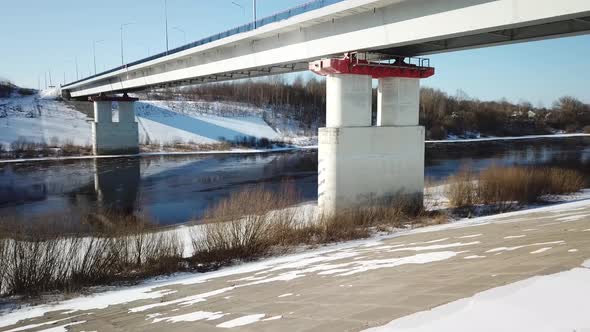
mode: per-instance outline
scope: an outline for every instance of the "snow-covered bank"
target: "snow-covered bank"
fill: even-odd
[[[477,142],[500,141],[520,140],[543,139],[561,138],[584,137],[590,137],[590,134],[582,133],[573,133],[569,134],[560,134],[538,135],[518,136],[496,137],[474,138],[467,138],[463,139],[461,138],[442,140],[426,140],[426,143],[470,143]]]
[[[463,299],[426,311],[414,314],[395,320],[384,326],[366,330],[366,332],[413,331],[411,332],[442,331],[467,332],[478,331],[540,331],[585,331],[590,325],[590,316],[586,310],[590,296],[590,261],[586,261],[582,266],[568,271],[546,276],[539,276],[479,293],[472,297]]]
[[[289,140],[298,144],[309,140],[305,137],[299,137],[296,130],[286,130],[282,127],[275,129],[265,121],[264,109],[243,104],[224,102],[160,101],[142,101],[135,104],[135,113],[139,128],[140,143],[153,145],[178,143],[207,144],[217,143],[227,140],[231,141],[243,137],[266,138],[272,140]],[[69,142],[79,145],[91,145],[91,128],[88,117],[75,109],[79,105],[58,100],[59,94],[54,90],[45,90],[36,95],[26,96],[14,95],[8,98],[0,99],[0,144],[9,145],[20,138],[33,142],[56,143],[61,144]],[[113,120],[117,121],[118,113],[113,111]],[[290,123],[288,127],[297,125]]]
[[[176,152],[146,152],[137,154],[115,155],[85,156],[53,157],[16,159],[0,160],[0,164],[11,163],[33,162],[44,161],[55,161],[74,160],[97,159],[127,158],[132,157],[166,156],[179,156],[202,155],[215,155],[250,154],[261,154],[276,153],[298,151],[303,151],[317,149],[317,146],[304,147],[290,147],[266,149],[237,149],[213,151],[198,151]]]
[[[282,138],[263,119],[263,110],[243,105],[217,102],[157,101],[141,101],[136,104],[135,111],[140,130],[140,142],[152,143],[183,142],[193,142],[199,144],[217,143],[224,139],[232,141],[240,137],[249,136],[261,138],[267,138],[272,140]]]
[[[329,264],[341,258],[360,256],[359,252],[380,245],[382,240],[402,237],[419,232],[431,232],[458,227],[468,227],[493,223],[518,222],[518,218],[506,219],[517,215],[513,213],[481,218],[468,219],[453,224],[433,226],[418,229],[401,231],[393,234],[379,235],[369,239],[329,245],[318,249],[308,250],[302,252],[221,269],[214,272],[198,274],[184,273],[169,277],[148,280],[137,286],[112,288],[106,292],[38,306],[27,306],[9,311],[0,312],[0,327],[10,326],[20,320],[42,316],[48,312],[62,310],[72,314],[84,310],[94,310],[141,300],[155,299],[152,305],[135,306],[128,310],[134,313],[153,308],[174,304],[184,305],[207,301],[211,297],[242,288],[280,281],[288,281],[303,277],[307,274],[332,272],[340,268]],[[165,301],[164,297],[172,292],[168,287],[172,285],[190,285],[206,283],[219,278],[237,275],[250,272],[251,276],[237,280],[231,285],[201,294],[192,294],[179,300]],[[359,265],[364,272],[375,268],[388,268],[408,264],[421,264],[448,259],[459,253],[450,251],[440,252],[418,253],[384,262],[384,265],[368,265],[367,261],[360,260],[355,263],[346,263],[348,267]],[[577,210],[590,208],[589,200],[536,209],[535,212],[551,213],[554,218],[559,219],[564,215],[572,217],[582,213]],[[451,244],[456,247],[466,245],[471,242]],[[559,221],[565,223],[574,220],[570,219]],[[443,248],[452,248],[450,243]],[[348,269],[345,271],[357,271]],[[374,263],[380,261],[369,261]]]
[[[64,103],[53,99],[46,99],[39,95],[21,96],[4,99],[0,99],[0,143],[7,146],[21,138],[34,142],[44,142],[50,144],[59,144],[70,143],[82,146],[91,144],[91,133],[90,126],[85,115],[75,110]]]

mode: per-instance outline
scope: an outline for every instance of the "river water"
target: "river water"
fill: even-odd
[[[234,192],[255,184],[263,184],[270,189],[277,189],[287,181],[293,183],[300,192],[302,201],[317,200],[317,151],[244,155],[174,156],[77,160],[73,161],[31,162],[0,164],[0,219],[21,222],[44,218],[49,215],[75,221],[87,213],[100,214],[106,211],[120,215],[141,215],[158,224],[169,225],[199,218],[207,208]],[[465,167],[480,170],[493,165],[547,165],[568,167],[590,173],[590,138],[572,138],[546,139],[468,143],[453,143],[427,144],[425,177],[440,181]]]

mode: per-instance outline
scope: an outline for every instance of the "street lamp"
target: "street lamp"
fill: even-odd
[[[257,4],[256,0],[252,0],[253,19],[253,23],[254,29],[256,29],[257,13]],[[245,7],[242,5],[234,1],[231,2],[231,3],[236,6],[241,7],[244,13],[245,16]]]
[[[165,10],[165,27],[166,51],[166,55],[168,55],[169,46],[168,33],[168,25],[167,8],[167,0],[164,0]]]
[[[256,24],[257,18],[257,7],[256,0],[253,0],[253,25],[255,30],[257,28]]]
[[[120,29],[121,45],[121,62],[123,66],[124,64],[124,54],[123,37],[123,28],[126,26],[132,25],[136,23],[131,22],[129,23],[125,23],[120,25]]]
[[[93,53],[94,71],[95,76],[97,73],[96,56],[96,44],[99,43],[103,42],[105,40],[93,40]]]
[[[232,1],[232,4],[236,6],[241,8],[243,12],[244,16],[246,14],[246,10],[244,6],[235,2],[236,1]]]
[[[186,32],[182,29],[178,27],[172,27],[172,29],[179,31],[182,33],[183,33],[184,39],[184,43],[186,46]]]

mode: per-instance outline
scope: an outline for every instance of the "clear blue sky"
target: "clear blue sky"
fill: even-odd
[[[97,44],[97,68],[101,71],[120,64],[120,24],[134,22],[124,29],[126,62],[165,50],[164,17],[164,0],[111,0],[91,1],[69,0],[21,0],[15,1],[1,0],[0,31],[3,31],[0,49],[0,76],[11,80],[16,84],[36,88],[38,79],[44,84],[44,73],[51,70],[53,82],[62,83],[65,72],[67,82],[75,79],[75,62],[78,62],[80,76],[86,76],[93,71],[92,50],[93,40],[104,40]],[[561,95],[572,95],[590,104],[590,36],[574,37],[458,52],[430,56],[438,74],[422,83],[427,86],[436,87],[454,95],[459,88],[472,97],[484,100],[506,98],[512,101],[528,100],[535,105],[549,105]],[[184,44],[184,34],[173,27],[186,31],[186,41],[195,40],[248,22],[251,18],[251,0],[233,0],[243,5],[244,11],[229,0],[168,0],[168,10],[170,47]],[[258,0],[259,17],[302,3],[308,0]]]

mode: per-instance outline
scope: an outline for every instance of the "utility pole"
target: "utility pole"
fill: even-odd
[[[167,0],[164,0],[165,8],[165,32],[166,50],[166,55],[168,55],[169,47],[168,27],[167,6]]]
[[[45,83],[45,89],[47,89],[47,72],[44,73]]]

